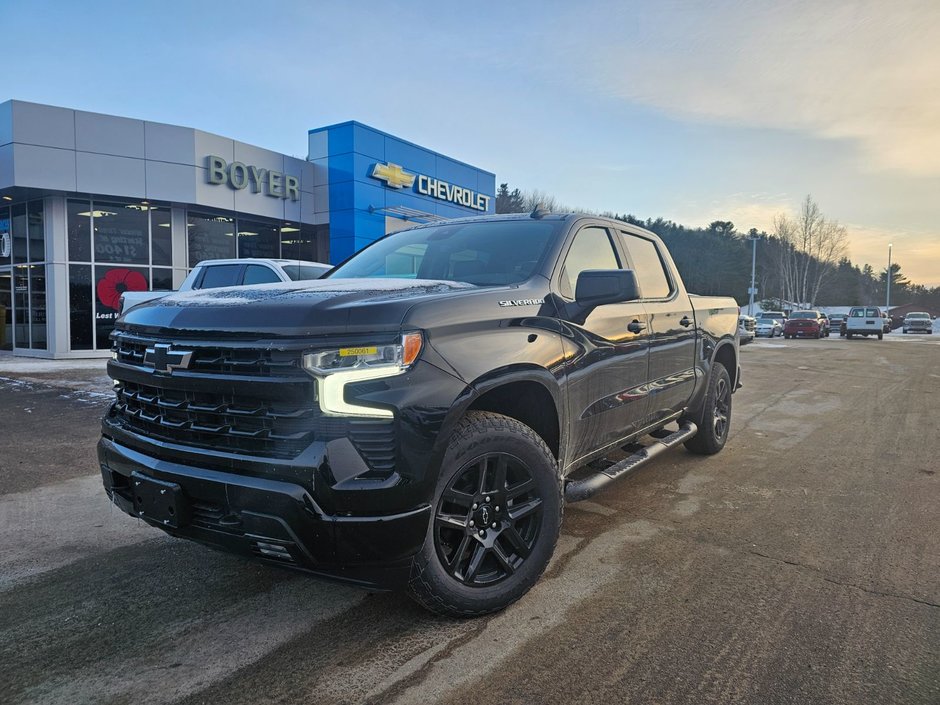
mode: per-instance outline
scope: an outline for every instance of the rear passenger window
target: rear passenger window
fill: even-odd
[[[562,295],[570,299],[574,298],[578,276],[584,270],[615,270],[621,268],[606,229],[598,227],[585,227],[577,233],[567,255],[561,271],[559,286]]]
[[[223,265],[219,265],[207,266],[206,270],[199,287],[201,289],[214,288],[230,286],[234,286],[240,284],[239,277],[243,264],[229,264]]]
[[[647,239],[629,233],[619,232],[633,266],[636,279],[640,289],[641,296],[646,299],[667,298],[672,292],[672,287],[666,270],[655,243]]]
[[[248,265],[244,277],[244,285],[255,284],[259,284],[280,282],[280,279],[274,271],[267,267],[259,265]]]

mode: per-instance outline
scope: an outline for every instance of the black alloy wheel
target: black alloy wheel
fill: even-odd
[[[543,507],[531,472],[519,458],[500,452],[492,452],[474,459],[458,470],[441,495],[435,512],[434,543],[438,556],[447,573],[456,580],[468,586],[487,586],[495,584],[514,574],[530,555],[538,538]]]
[[[729,435],[732,406],[732,383],[728,371],[721,363],[715,362],[710,375],[705,396],[698,412],[688,417],[698,425],[698,433],[685,443],[685,447],[692,453],[703,455],[712,455],[722,451]]]
[[[433,512],[421,550],[414,556],[408,590],[414,599],[432,612],[455,617],[477,616],[500,610],[522,597],[535,583],[549,562],[557,542],[563,515],[562,481],[557,470],[557,460],[540,435],[519,420],[492,412],[474,410],[467,412],[448,436],[448,444],[441,463],[431,504]]]
[[[726,377],[718,377],[716,384],[714,402],[714,410],[712,414],[713,422],[713,431],[714,435],[718,440],[723,438],[727,435],[730,413],[730,399],[731,395],[730,388],[730,384]]]

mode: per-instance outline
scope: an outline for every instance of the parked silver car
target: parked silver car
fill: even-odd
[[[756,318],[755,337],[766,337],[771,338],[781,336],[783,331],[783,323],[781,319],[766,314],[762,314]]]

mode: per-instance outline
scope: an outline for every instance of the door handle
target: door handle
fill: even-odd
[[[627,328],[629,332],[637,334],[641,332],[646,329],[646,324],[635,319],[628,324]]]
[[[679,322],[681,326],[687,327],[693,324],[693,321],[686,316],[684,316]]]

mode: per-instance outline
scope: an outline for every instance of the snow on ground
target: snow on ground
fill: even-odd
[[[97,370],[103,375],[106,371],[107,359],[102,358],[94,359],[79,359],[55,360],[16,356],[6,353],[0,353],[0,373],[9,373],[18,374],[66,372],[86,370]]]
[[[0,380],[7,389],[15,390],[22,385],[39,385],[74,390],[90,399],[97,399],[111,396],[111,382],[106,372],[107,359],[86,359],[54,360],[26,357],[16,357],[9,353],[0,353]]]

